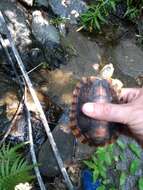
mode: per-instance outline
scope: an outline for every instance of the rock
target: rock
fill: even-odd
[[[45,61],[50,67],[50,69],[59,68],[60,65],[66,63],[66,53],[63,47],[61,46],[60,41],[60,36],[58,31],[56,28],[56,27],[49,23],[49,19],[46,13],[44,12],[38,11],[34,11],[32,14],[32,32],[35,37],[39,42],[42,46],[43,54],[44,52]]]
[[[7,0],[0,2],[0,9],[4,14],[13,38],[16,44],[16,45],[20,52],[21,53],[25,52],[25,51],[31,43],[30,33],[29,24],[27,18],[27,12],[21,7],[23,6],[18,5],[15,3],[11,1]],[[5,33],[5,31],[3,29],[2,31],[3,27],[3,26],[0,27],[0,31]]]
[[[60,36],[57,29],[55,28],[57,27],[55,27],[49,23],[48,16],[47,17],[46,13],[36,10],[37,11],[33,11],[32,16],[32,32],[36,39],[43,45],[47,46],[50,44],[48,43],[59,44],[60,42]]]
[[[143,66],[142,62],[143,54],[142,50],[138,47],[132,39],[124,39],[120,41],[119,45],[115,48],[114,55],[117,62],[117,65],[124,74],[125,72],[125,74],[135,78],[143,73]]]
[[[18,5],[16,2],[8,0],[7,0],[0,2],[0,9],[3,13],[5,17],[5,19],[8,25],[13,39],[18,50],[26,68],[26,69],[30,70],[31,66],[33,68],[35,63],[36,65],[37,63],[37,57],[33,59],[33,57],[31,53],[31,51],[34,52],[30,49],[34,48],[33,41],[31,37],[30,24],[28,20],[28,13],[25,8],[18,3]],[[3,34],[7,34],[5,27],[0,25],[0,32]],[[11,75],[13,75],[12,70],[11,68],[7,68],[7,69]],[[13,57],[13,55],[11,52],[11,56]],[[9,44],[6,46],[9,47]],[[40,56],[39,57],[38,55],[38,61]]]
[[[95,149],[94,147],[90,147],[87,145],[81,145],[81,143],[79,143],[75,144],[75,139],[71,133],[68,127],[69,119],[69,114],[65,112],[62,116],[60,120],[59,125],[54,129],[52,133],[58,148],[61,156],[63,160],[65,166],[68,167],[80,160],[84,159],[90,156],[91,154]],[[39,157],[38,162],[41,164],[40,169],[43,175],[50,176],[48,177],[54,176],[60,173],[58,166],[52,151],[48,139],[42,146],[40,151],[39,153]]]
[[[143,35],[143,17],[141,17],[137,22],[137,28],[140,36],[142,37]]]
[[[20,2],[22,2],[27,5],[32,7],[33,5],[34,0],[20,0]]]
[[[49,0],[49,4],[52,8],[53,12],[62,18],[69,19],[70,21],[70,23],[76,23],[76,19],[78,18],[80,14],[87,10],[87,6],[86,3],[81,0],[60,0],[62,1],[56,0]]]
[[[52,133],[58,148],[61,156],[63,160],[65,165],[71,162],[72,158],[74,142],[74,137],[64,128],[67,128],[67,121],[64,120],[66,120],[64,117],[63,115],[64,125],[62,122],[54,129]],[[56,160],[51,149],[51,147],[48,140],[42,145],[41,150],[40,149],[38,163],[40,163],[40,169],[43,175],[50,176],[54,176],[60,173],[59,170]]]
[[[40,88],[43,92],[52,98],[54,102],[58,104],[58,105],[67,106],[71,105],[72,92],[75,87],[75,86],[78,81],[82,76],[86,76],[95,75],[95,71],[92,66],[96,63],[100,63],[101,50],[95,41],[93,41],[80,33],[76,32],[74,28],[71,28],[69,33],[65,39],[65,46],[67,46],[68,51],[71,51],[72,56],[67,65],[62,65],[60,69],[57,69],[53,71],[49,72],[42,70],[37,74],[33,72],[33,79],[36,83],[37,85],[38,81],[42,84]],[[40,77],[36,76],[39,75]]]
[[[47,8],[49,7],[49,1],[47,0],[35,0],[35,5],[38,6],[43,6]]]

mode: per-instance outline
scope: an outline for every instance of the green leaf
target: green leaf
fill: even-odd
[[[122,142],[122,141],[118,139],[117,142],[116,142],[119,147],[123,150],[126,148],[126,144]]]
[[[91,157],[92,161],[95,163],[97,163],[97,159],[95,154],[94,153]]]
[[[124,184],[126,180],[126,173],[122,172],[120,175],[120,177],[119,182],[120,186],[124,185]]]
[[[98,170],[102,178],[105,179],[107,176],[107,168],[103,165],[99,167],[98,165]]]
[[[124,154],[120,154],[119,157],[122,162],[123,160],[124,162],[125,158]]]
[[[140,178],[138,182],[138,186],[139,190],[143,190],[143,178]]]
[[[94,18],[94,22],[97,29],[100,30],[101,28],[99,23],[97,19],[98,18]]]
[[[116,6],[115,1],[110,0],[110,2],[111,6],[115,13],[116,9]]]
[[[96,167],[95,163],[92,162],[92,160],[87,160],[83,161],[85,165],[86,165],[91,169],[95,169]]]
[[[134,143],[130,144],[129,143],[129,147],[132,152],[140,159],[141,155],[141,150],[137,144],[132,144]]]
[[[110,166],[112,163],[112,159],[110,154],[109,153],[108,151],[105,155],[105,164],[106,162],[107,166]]]
[[[130,165],[130,172],[133,176],[135,174],[139,167],[140,163],[141,162],[137,159],[136,159],[132,161]]]
[[[116,188],[112,187],[108,190],[116,190]]]
[[[101,185],[103,186],[98,187],[98,189],[96,190],[105,190],[105,186]]]
[[[102,22],[107,23],[106,19],[101,15],[100,11],[99,10],[97,17],[98,15],[98,17]]]
[[[105,185],[106,185],[110,183],[110,180],[108,179],[106,179],[101,182]]]
[[[99,172],[97,168],[93,171],[93,181],[94,183],[97,179],[99,175]]]
[[[113,158],[115,162],[118,162],[119,161],[119,157],[115,155],[114,154]]]

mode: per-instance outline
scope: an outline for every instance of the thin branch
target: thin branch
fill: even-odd
[[[17,61],[17,63],[23,75],[25,81],[30,92],[34,102],[38,111],[42,122],[46,132],[52,149],[58,164],[61,172],[65,180],[65,182],[69,190],[74,190],[74,187],[69,177],[61,157],[59,151],[55,142],[52,134],[47,121],[46,117],[39,100],[34,89],[31,81],[26,71],[21,58],[15,46],[14,42],[12,38],[9,30],[7,26],[1,11],[0,12],[0,20],[2,23],[3,27],[6,29],[8,38],[15,57]]]
[[[24,101],[27,118],[28,128],[29,139],[30,145],[30,150],[32,161],[34,165],[35,174],[36,174],[39,185],[41,190],[46,190],[46,188],[43,181],[41,176],[40,173],[38,166],[38,165],[35,152],[34,147],[32,132],[31,119],[31,115],[28,108],[27,97],[27,88],[25,88],[25,97]]]
[[[34,71],[39,67],[44,64],[42,63],[39,64],[30,70],[26,72],[28,73],[26,74],[29,74]]]

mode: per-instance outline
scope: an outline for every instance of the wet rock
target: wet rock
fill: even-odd
[[[49,7],[49,0],[35,0],[35,5],[38,6],[43,6],[47,8]]]
[[[138,47],[132,39],[124,39],[120,41],[119,45],[115,48],[114,55],[117,62],[117,65],[121,71],[127,75],[131,76],[136,78],[137,76],[142,74],[143,72],[143,66],[142,62],[143,54],[142,50]]]
[[[143,35],[143,17],[142,17],[138,20],[137,25],[138,31],[140,36],[142,37]]]
[[[90,147],[87,145],[81,145],[81,143],[76,143],[75,139],[71,133],[68,127],[69,119],[69,114],[65,112],[62,116],[59,122],[59,125],[54,129],[52,133],[58,148],[61,156],[64,162],[65,167],[69,167],[73,165],[72,164],[77,162],[78,161],[86,158],[90,156],[91,154],[95,149],[94,147]],[[50,176],[54,176],[61,173],[59,172],[58,166],[52,151],[48,139],[42,146],[40,151],[39,154],[39,158],[38,160],[41,165],[40,169],[43,175]]]
[[[23,53],[28,47],[31,43],[30,33],[29,24],[27,18],[27,14],[26,10],[21,7],[23,6],[18,5],[17,7],[17,4],[11,1],[7,0],[0,2],[0,10],[4,13],[6,21],[7,21],[9,27],[13,38],[16,44],[16,45],[21,53]],[[2,33],[6,33],[6,31],[3,26],[0,26],[0,30]]]
[[[52,8],[53,12],[63,18],[69,19],[71,23],[76,23],[76,19],[79,17],[79,13],[80,14],[87,10],[87,6],[86,3],[81,0],[60,0],[62,1],[56,0],[49,0],[49,3]]]
[[[66,116],[63,116],[64,123],[59,124],[53,131],[52,133],[58,148],[61,156],[63,160],[65,165],[71,162],[72,158],[74,141],[74,137],[67,131],[67,126],[65,126],[65,121],[67,125],[67,119],[64,118]],[[43,145],[41,148],[38,161],[41,165],[40,169],[41,169],[42,174],[48,176],[54,176],[60,173],[59,170],[55,157],[51,149],[51,147],[48,140],[43,144]]]
[[[39,42],[42,46],[43,52],[44,52],[45,60],[50,67],[51,68],[59,68],[60,64],[65,64],[66,62],[66,53],[62,46],[60,44],[60,36],[58,31],[56,28],[56,27],[49,23],[49,19],[47,14],[44,12],[38,11],[34,11],[32,14],[32,32],[35,37]]]
[[[35,0],[19,0],[19,1],[24,3],[25,4],[29,6],[32,6],[34,1]]]
[[[0,3],[0,9],[3,13],[5,17],[5,19],[9,27],[12,37],[19,52],[26,68],[27,69],[33,68],[34,64],[38,63],[35,61],[38,59],[33,59],[31,54],[30,54],[32,46],[33,41],[31,37],[30,24],[28,20],[28,13],[26,9],[20,4],[13,1],[5,0]],[[0,32],[5,35],[3,35],[4,39],[6,36],[7,32],[4,26],[1,26],[1,23],[0,25]],[[8,70],[10,74],[13,75],[11,67],[10,69],[7,60],[7,72]],[[10,48],[9,49],[10,44],[6,42],[10,52],[14,62],[15,62],[15,60]],[[7,57],[4,58],[7,59]],[[32,58],[32,62],[31,60]]]
[[[49,43],[53,43],[54,45],[54,43],[59,44],[60,42],[60,36],[57,29],[55,28],[57,27],[55,27],[49,23],[48,15],[46,13],[36,10],[37,11],[33,11],[32,16],[32,32],[37,40],[43,45],[49,46],[48,45]]]
[[[95,71],[92,66],[96,63],[100,63],[100,56],[102,51],[99,47],[96,42],[88,38],[80,33],[76,32],[74,28],[72,28],[69,33],[65,40],[65,43],[67,47],[71,52],[72,56],[67,65],[62,65],[61,68],[50,72],[43,70],[39,71],[39,73],[33,73],[32,77],[37,85],[40,81],[40,88],[42,92],[46,94],[51,97],[53,101],[59,105],[65,106],[66,105],[71,105],[72,96],[72,92],[75,87],[76,83],[80,80],[82,76],[86,76],[95,75]]]

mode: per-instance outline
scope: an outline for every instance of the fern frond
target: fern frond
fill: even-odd
[[[10,144],[2,146],[0,152],[0,190],[13,190],[16,185],[20,183],[23,183],[31,181],[31,180],[35,177],[30,175],[30,171],[33,167],[32,165],[28,165],[27,160],[26,162],[21,153],[16,152],[26,144],[24,143],[11,147],[10,148]]]

